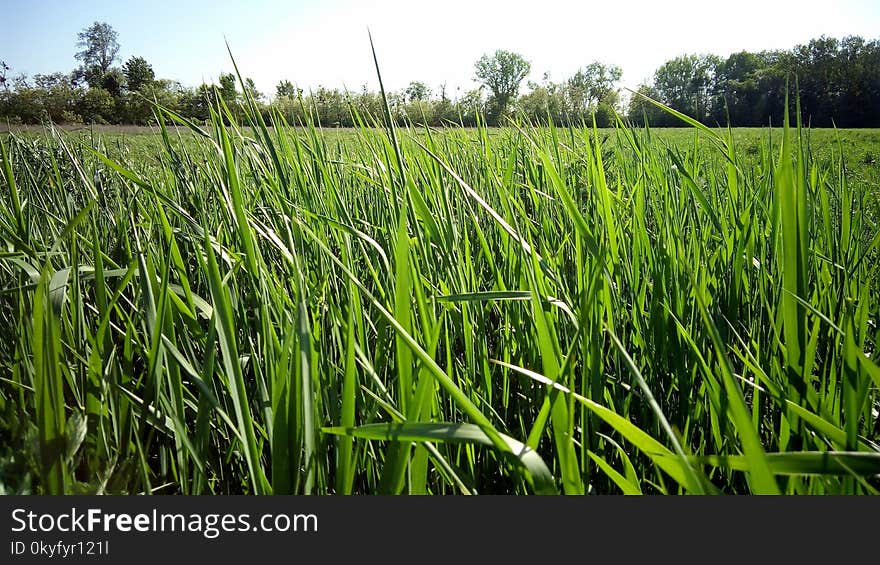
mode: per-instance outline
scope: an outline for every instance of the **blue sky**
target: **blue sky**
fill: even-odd
[[[261,91],[271,94],[279,79],[288,79],[306,89],[320,85],[356,89],[377,87],[366,28],[372,31],[387,89],[401,89],[411,80],[422,80],[434,88],[445,82],[450,96],[473,86],[473,63],[484,53],[503,48],[519,52],[532,63],[531,80],[540,81],[546,71],[553,80],[562,80],[595,59],[623,67],[623,85],[633,87],[649,78],[655,68],[671,57],[687,52],[726,55],[734,51],[788,48],[824,34],[829,36],[860,35],[868,39],[880,38],[880,3],[876,0],[811,0],[793,1],[753,0],[719,3],[691,0],[597,2],[437,0],[429,2],[393,0],[329,0],[308,2],[297,0],[176,0],[133,1],[119,0],[0,0],[0,58],[12,67],[13,74],[69,71],[75,67],[76,33],[96,20],[106,21],[118,31],[122,61],[134,54],[147,58],[161,78],[175,79],[190,87],[216,78],[219,73],[232,69],[223,39],[228,39],[243,75],[252,77]]]

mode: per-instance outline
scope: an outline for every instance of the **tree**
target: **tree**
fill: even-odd
[[[683,55],[668,61],[658,68],[654,76],[654,86],[664,103],[679,111],[689,114],[699,120],[704,120],[708,115],[711,104],[710,95],[714,94],[714,86],[717,67],[721,65],[721,59],[714,55]]]
[[[235,75],[231,73],[221,73],[219,77],[219,93],[221,98],[230,106],[234,104],[237,98],[236,79]]]
[[[7,75],[10,69],[6,62],[0,59],[0,87],[3,87],[5,91],[9,88]]]
[[[122,99],[123,104],[120,112],[120,116],[123,122],[144,125],[154,120],[154,109],[152,104],[154,101],[165,107],[183,111],[185,107],[184,95],[188,92],[177,81],[158,79],[144,85],[138,93],[129,92]]]
[[[842,59],[842,92],[837,101],[837,115],[834,120],[837,126],[848,127],[880,123],[880,63],[880,39],[867,42],[860,37],[850,37],[843,38],[839,47],[838,58]]]
[[[246,78],[245,81],[245,88],[246,92],[255,102],[259,102],[263,100],[263,95],[257,88],[252,78]]]
[[[430,96],[430,88],[424,83],[420,81],[411,81],[405,91],[406,100],[410,102],[417,101],[426,101]]]
[[[83,49],[75,54],[77,60],[81,61],[85,70],[96,66],[102,73],[106,73],[110,68],[115,60],[120,47],[118,41],[118,34],[108,23],[96,21],[89,27],[78,34],[77,46]]]
[[[204,121],[208,119],[210,115],[210,106],[213,96],[212,87],[206,84],[202,84],[197,88],[182,92],[180,98],[180,108],[184,116],[200,121]]]
[[[647,123],[654,126],[661,126],[672,123],[668,114],[650,102],[646,97],[659,101],[660,96],[656,89],[650,85],[640,84],[637,89],[629,98],[628,117],[634,124],[643,125]]]
[[[114,106],[114,101],[109,92],[104,89],[98,87],[88,89],[79,104],[79,113],[87,123],[107,123],[110,119],[112,115]]]
[[[59,73],[33,75],[33,82],[41,103],[41,108],[44,113],[43,118],[48,118],[57,123],[77,122],[79,118],[75,116],[75,105],[79,92],[74,88],[67,74]]]
[[[98,66],[87,67],[82,66],[73,70],[70,76],[73,83],[78,87],[83,85],[83,82],[90,87],[100,87],[104,74]]]
[[[518,103],[519,107],[529,119],[536,123],[545,123],[549,121],[560,124],[564,121],[561,91],[556,84],[546,81],[542,84],[531,83],[529,92],[521,97]]]
[[[529,92],[518,99],[517,106],[525,115],[529,119],[535,123],[542,123],[551,122],[558,124],[568,123],[570,117],[566,115],[565,84],[561,85],[553,82],[549,72],[544,72],[541,84],[531,81],[527,83]]]
[[[126,80],[128,89],[132,91],[141,91],[155,80],[155,73],[151,65],[142,57],[136,56],[132,56],[123,66],[123,73]]]
[[[766,75],[769,64],[765,56],[744,51],[732,54],[716,68],[716,96],[711,114],[714,120],[719,123],[728,123],[739,125],[761,125],[766,123],[768,112],[767,97],[761,88],[761,77]]]
[[[281,80],[276,86],[276,98],[284,98],[282,97],[295,98],[302,93],[301,89],[297,89],[289,80]]]
[[[438,97],[431,105],[431,116],[430,121],[431,125],[447,125],[455,123],[458,117],[453,102],[447,94],[447,85],[444,83],[438,86]]]
[[[622,77],[622,71],[620,67],[613,65],[605,65],[599,62],[592,62],[583,69],[579,69],[567,82],[570,95],[581,105],[581,109],[586,109],[607,98],[614,90],[614,84]]]
[[[476,78],[492,92],[489,106],[490,116],[495,122],[505,112],[511,101],[518,93],[520,85],[531,69],[531,64],[518,54],[503,50],[496,50],[493,55],[484,55],[475,63]]]
[[[460,97],[456,104],[459,116],[460,124],[464,126],[471,126],[476,124],[477,115],[483,114],[485,107],[482,91],[483,87],[467,91],[464,95]]]
[[[122,71],[118,68],[113,68],[103,74],[98,84],[103,89],[109,92],[113,98],[119,98],[122,94],[123,89],[126,88],[126,78]]]

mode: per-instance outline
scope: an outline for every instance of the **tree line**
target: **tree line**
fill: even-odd
[[[532,66],[522,55],[501,49],[483,56],[474,64],[474,77],[479,87],[450,97],[444,84],[435,89],[420,81],[413,81],[404,89],[386,94],[392,117],[400,124],[458,125],[501,124],[513,116],[536,122],[564,125],[596,124],[601,127],[613,124],[618,115],[638,124],[661,126],[682,125],[676,119],[648,101],[648,96],[711,125],[758,126],[781,122],[787,89],[797,88],[804,121],[814,126],[880,127],[880,41],[851,36],[840,40],[823,36],[789,50],[735,53],[726,58],[708,54],[688,54],[671,59],[657,69],[650,84],[640,85],[635,93],[623,97],[619,85],[622,69],[594,60],[566,79],[555,83],[546,73],[541,82],[528,82],[520,94]],[[252,79],[239,80],[233,73],[220,73],[217,83],[188,87],[172,80],[158,78],[151,64],[143,57],[133,56],[120,65],[118,34],[108,23],[96,22],[78,34],[76,58],[81,64],[71,72],[12,76],[10,67],[0,60],[0,120],[10,123],[39,124],[50,120],[55,123],[148,124],[154,120],[153,101],[191,120],[207,120],[212,104],[222,101],[235,114],[242,115],[246,97],[250,97],[267,116],[277,110],[290,124],[299,125],[311,120],[324,127],[352,127],[359,119],[381,119],[384,104],[380,95],[365,86],[356,92],[320,87],[307,93],[288,80],[279,81],[271,98],[257,89]]]
[[[789,50],[776,50],[753,53],[745,51],[734,53],[725,59],[714,55],[684,55],[666,62],[655,72],[652,84],[639,86],[638,93],[656,99],[709,125],[758,126],[781,122],[785,109],[786,86],[792,94],[797,88],[803,122],[816,127],[880,127],[880,40],[869,41],[857,36],[846,37],[840,40],[823,36]],[[629,117],[638,123],[648,122],[657,126],[676,125],[676,119],[650,103],[642,96],[632,96],[628,109]]]

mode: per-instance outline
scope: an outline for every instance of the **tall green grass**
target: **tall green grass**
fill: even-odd
[[[294,130],[277,114],[267,124],[248,100],[245,123],[237,123],[219,99],[207,125],[196,125],[160,107],[158,141],[147,157],[98,137],[77,139],[49,127],[40,137],[12,135],[0,140],[3,173],[0,185],[0,432],[6,444],[0,481],[7,492],[186,493],[465,493],[872,493],[877,492],[880,367],[874,362],[880,301],[876,185],[851,182],[842,146],[829,161],[813,159],[808,132],[798,124],[770,131],[757,154],[745,159],[732,134],[693,123],[693,143],[684,150],[645,128],[565,129],[518,123],[500,131],[398,128],[381,117],[353,116],[361,126],[345,140],[310,123]]]

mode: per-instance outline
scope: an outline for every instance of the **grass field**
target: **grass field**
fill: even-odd
[[[6,492],[71,493],[722,493],[875,494],[880,486],[880,368],[875,362],[879,312],[880,132],[873,130],[748,129],[557,129],[527,126],[488,130],[266,128],[256,117],[249,127],[227,126],[216,112],[211,124],[149,134],[45,130],[2,134],[0,205],[0,487]]]

